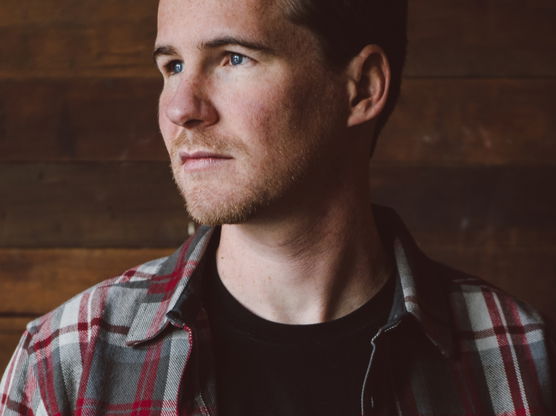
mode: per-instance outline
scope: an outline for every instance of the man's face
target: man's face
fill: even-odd
[[[288,21],[276,0],[160,0],[156,49],[157,64],[164,77],[164,84],[159,103],[159,124],[170,158],[175,181],[184,197],[191,216],[199,222],[207,224],[241,223],[266,215],[281,215],[286,210],[292,210],[300,199],[316,198],[333,171],[339,144],[337,138],[344,127],[347,108],[346,92],[338,74],[332,73],[322,61],[317,40],[309,31]]]

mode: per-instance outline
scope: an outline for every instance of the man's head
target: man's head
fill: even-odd
[[[333,198],[333,191],[354,176],[352,171],[367,166],[361,156],[367,154],[372,141],[372,129],[389,101],[390,68],[382,49],[365,41],[357,42],[353,35],[346,35],[352,28],[342,28],[338,33],[354,42],[349,46],[337,44],[336,36],[327,32],[327,24],[309,19],[308,11],[313,7],[323,12],[317,2],[280,0],[161,0],[155,58],[165,80],[158,107],[160,128],[170,155],[175,179],[186,201],[189,212],[197,221],[210,224],[243,222],[255,219],[276,217],[293,208],[301,209],[320,199]],[[368,125],[366,137],[357,134],[363,125]],[[348,24],[341,17],[338,24]]]

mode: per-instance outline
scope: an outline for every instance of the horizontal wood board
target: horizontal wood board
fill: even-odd
[[[166,154],[156,124],[156,102],[161,83],[150,56],[156,32],[156,3],[149,0],[103,0],[101,8],[97,0],[25,0],[3,0],[0,11],[0,156],[0,371],[5,366],[27,322],[89,286],[148,259],[168,254],[187,237],[189,222],[167,168]],[[556,281],[556,139],[556,24],[556,4],[553,0],[457,2],[424,0],[410,3],[408,58],[401,100],[378,145],[369,177],[376,201],[396,208],[426,252],[436,259],[482,277],[539,308],[555,320],[554,296]]]
[[[0,373],[2,375],[25,329],[27,323],[32,320],[33,316],[23,317],[0,317]]]
[[[26,314],[39,315],[47,312],[78,293],[102,281],[119,275],[131,268],[144,262],[169,255],[178,247],[166,249],[36,249],[32,250],[10,249],[0,249],[0,280],[2,287],[0,294],[0,316]]]
[[[556,79],[510,80],[427,79],[423,80],[406,80],[398,107],[380,139],[374,159],[375,163],[422,165],[556,165],[556,99]],[[157,125],[157,99],[161,81],[151,79],[84,79],[62,80],[37,79],[33,80],[0,80],[0,162],[33,161],[166,161],[167,157]]]
[[[0,279],[3,289],[0,293],[0,370],[5,367],[28,321],[50,310],[77,293],[138,263],[170,253],[173,249],[142,250],[104,249],[100,250],[80,249],[49,249],[30,250],[0,249]],[[556,248],[512,248],[456,247],[439,244],[426,247],[426,252],[436,259],[481,277],[519,298],[532,304],[552,319],[556,319],[556,307],[551,296],[556,290]]]
[[[55,2],[40,0],[3,0],[0,10],[0,77],[36,77],[39,72],[44,77],[106,76],[111,77],[152,76],[155,72],[151,57],[156,31],[156,2],[149,0],[104,0],[101,8],[96,0],[59,0]],[[412,77],[448,76],[499,77],[556,76],[556,61],[553,56],[556,49],[556,5],[553,0],[504,1],[484,0],[475,2],[431,0],[423,0],[409,3],[409,51],[406,75]]]
[[[150,0],[103,0],[101,7],[95,0],[82,0],[78,2],[70,0],[47,1],[41,0],[29,0],[24,3],[12,0],[3,0],[0,10],[0,37],[4,40],[0,45],[0,62],[0,76],[20,78],[42,76],[64,77],[97,76],[155,76],[156,72],[152,57],[152,53],[156,31],[156,15],[157,3]]]
[[[0,208],[0,247],[170,247],[178,244],[186,237],[188,219],[166,163],[150,163],[102,164],[98,163],[78,164],[0,164],[0,194],[4,196]],[[451,244],[475,245],[538,246],[556,244],[556,195],[549,187],[556,182],[556,167],[475,167],[469,168],[377,166],[370,169],[370,183],[376,202],[397,208],[424,244],[441,241]]]
[[[444,77],[448,76],[475,77],[495,76],[502,77],[524,77],[555,76],[556,62],[554,52],[556,48],[556,3],[552,0],[533,0],[529,1],[509,0],[502,2],[497,0],[463,1],[423,0],[410,2],[408,62],[406,75],[413,77]]]
[[[151,54],[156,34],[156,3],[149,0],[105,0],[100,8],[96,0],[60,0],[55,3],[41,0],[3,0],[0,10],[0,58],[0,77],[36,77],[38,71],[44,76],[56,77],[79,76],[153,76],[155,72]],[[480,2],[449,2],[438,0],[425,0],[417,2],[409,2],[409,51],[406,75],[412,77],[449,76],[506,76],[523,77],[556,75],[556,61],[553,56],[556,49],[556,4],[551,0],[505,1],[502,7],[497,0],[484,0]]]
[[[3,288],[0,294],[0,316],[37,315],[43,314],[54,308],[78,293],[100,282],[120,274],[132,267],[147,261],[171,254],[176,248],[158,249],[0,249],[0,280]],[[468,247],[437,243],[422,247],[430,257],[471,274],[478,276],[520,298],[530,302],[556,319],[556,306],[546,295],[547,291],[554,293],[556,289],[556,246],[541,248],[517,247]]]

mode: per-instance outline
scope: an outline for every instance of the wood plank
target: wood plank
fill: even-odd
[[[44,0],[29,0],[23,5],[17,0],[3,0],[0,12],[0,27],[31,25],[39,25],[47,23],[65,26],[72,23],[76,25],[122,22],[139,23],[145,23],[145,21],[156,17],[157,4],[144,0],[104,0],[101,8],[95,0],[82,0],[77,3],[71,0],[58,0],[54,1]]]
[[[6,368],[8,363],[16,348],[23,332],[22,330],[20,333],[6,333],[0,332],[0,374],[2,374]]]
[[[374,160],[378,163],[422,165],[556,165],[556,117],[556,102],[553,98],[556,94],[556,80],[484,80],[439,79],[435,80],[406,80],[398,108],[380,140]],[[156,117],[156,105],[160,81],[147,79],[112,79],[44,80],[28,81],[0,81],[0,161],[107,161],[124,160],[165,161],[167,157],[157,126]]]
[[[170,254],[175,249],[0,249],[0,316],[16,316],[20,315],[33,316],[44,314],[83,290],[103,280],[119,274],[135,265]],[[529,302],[556,319],[556,306],[553,301],[556,290],[556,247],[498,247],[453,245],[436,243],[422,248],[431,257],[453,267],[483,278],[513,295]],[[1,321],[7,318],[0,318],[0,332],[9,330]],[[19,333],[24,326],[18,325],[14,326],[13,331]],[[25,322],[31,318],[20,318],[20,324]]]
[[[37,316],[27,316],[23,317],[19,316],[0,316],[0,332],[5,333],[21,334],[25,329],[27,323],[34,319]]]
[[[78,293],[106,279],[119,275],[129,268],[153,259],[163,257],[172,253],[175,249],[75,249],[38,249],[34,250],[0,249],[0,315],[5,314],[16,315],[20,314],[33,315],[43,314],[54,308]]]
[[[0,313],[18,314],[23,312],[28,317],[0,315],[0,371],[5,367],[15,348],[26,324],[36,315],[45,313],[81,290],[110,275],[118,273],[124,269],[148,259],[164,255],[171,250],[124,250],[116,249],[94,250],[79,249],[27,250],[11,250],[1,249],[0,254]],[[553,319],[556,319],[556,307],[553,300],[556,289],[556,247],[533,248],[527,247],[513,247],[508,249],[493,247],[472,247],[432,244],[424,248],[431,257],[481,277],[523,300],[527,301]]]
[[[406,222],[411,231],[415,232],[419,241],[425,245],[439,243],[466,246],[476,245],[489,247],[552,246],[556,244],[556,194],[547,191],[547,186],[556,182],[556,169],[549,167],[488,167],[470,168],[378,166],[370,170],[370,180],[375,202],[394,207]]]
[[[2,161],[58,160],[166,160],[166,152],[158,131],[156,118],[158,94],[161,85],[158,80],[146,79],[121,80],[113,79],[84,79],[80,80],[60,80],[6,81],[0,82],[0,156]],[[34,145],[29,145],[31,139]]]
[[[3,198],[0,207],[0,247],[175,247],[187,236],[187,221],[182,202],[170,178],[169,167],[162,163],[92,164],[0,164],[0,194]],[[451,244],[494,246],[554,245],[556,241],[556,193],[549,191],[551,184],[556,183],[556,167],[421,167],[375,166],[370,173],[370,182],[377,202],[395,207],[424,244],[442,241]]]
[[[26,318],[18,317],[0,317],[0,377],[7,365],[25,329],[26,324],[34,318],[30,317]]]
[[[3,0],[0,15],[0,76],[9,77],[62,76],[153,76],[154,70],[150,56],[155,37],[156,3],[149,0],[105,0],[100,8],[95,0],[67,1],[28,0],[24,2],[13,0]],[[497,0],[484,0],[480,2],[449,2],[438,0],[424,0],[410,3],[409,26],[410,47],[406,74],[411,77],[450,76],[556,76],[556,62],[553,58],[553,52],[556,48],[556,6],[552,0],[505,1],[502,8]]]
[[[442,0],[426,0],[417,2],[409,2],[409,49],[406,76],[419,77],[451,76],[472,77],[496,76],[501,77],[521,77],[552,76],[556,75],[556,61],[553,54],[556,49],[556,3],[552,0],[534,0],[525,2],[516,0],[506,0],[503,5],[496,0],[446,2]]]
[[[152,60],[152,51],[156,34],[156,2],[145,0],[104,0],[101,8],[96,1],[86,0],[76,2],[69,0],[46,1],[42,0],[28,0],[25,4],[12,0],[4,0],[0,12],[0,38],[4,39],[0,46],[0,77],[14,77],[23,78],[40,76],[59,77],[106,76],[110,77],[143,76],[155,77],[157,73]]]
[[[556,164],[556,116],[556,101],[552,98],[556,93],[556,80],[471,80],[440,79],[436,80],[409,80],[404,83],[398,106],[377,145],[374,162],[392,164],[444,165],[552,165]]]
[[[54,165],[34,164],[10,164],[0,165],[0,194],[4,195],[0,209],[0,247],[174,247],[187,237],[188,218],[183,207],[183,203],[171,178],[170,170],[166,163],[110,164],[83,163]]]

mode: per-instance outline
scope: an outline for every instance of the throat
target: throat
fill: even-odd
[[[393,263],[384,251],[378,236],[371,237],[370,241],[348,244],[331,236],[331,242],[322,241],[312,246],[310,250],[300,252],[299,247],[290,250],[282,245],[271,246],[258,244],[236,237],[223,227],[216,253],[215,268],[225,288],[246,308],[258,316],[270,321],[286,324],[314,324],[334,320],[347,315],[363,305],[378,293],[392,275]]]

